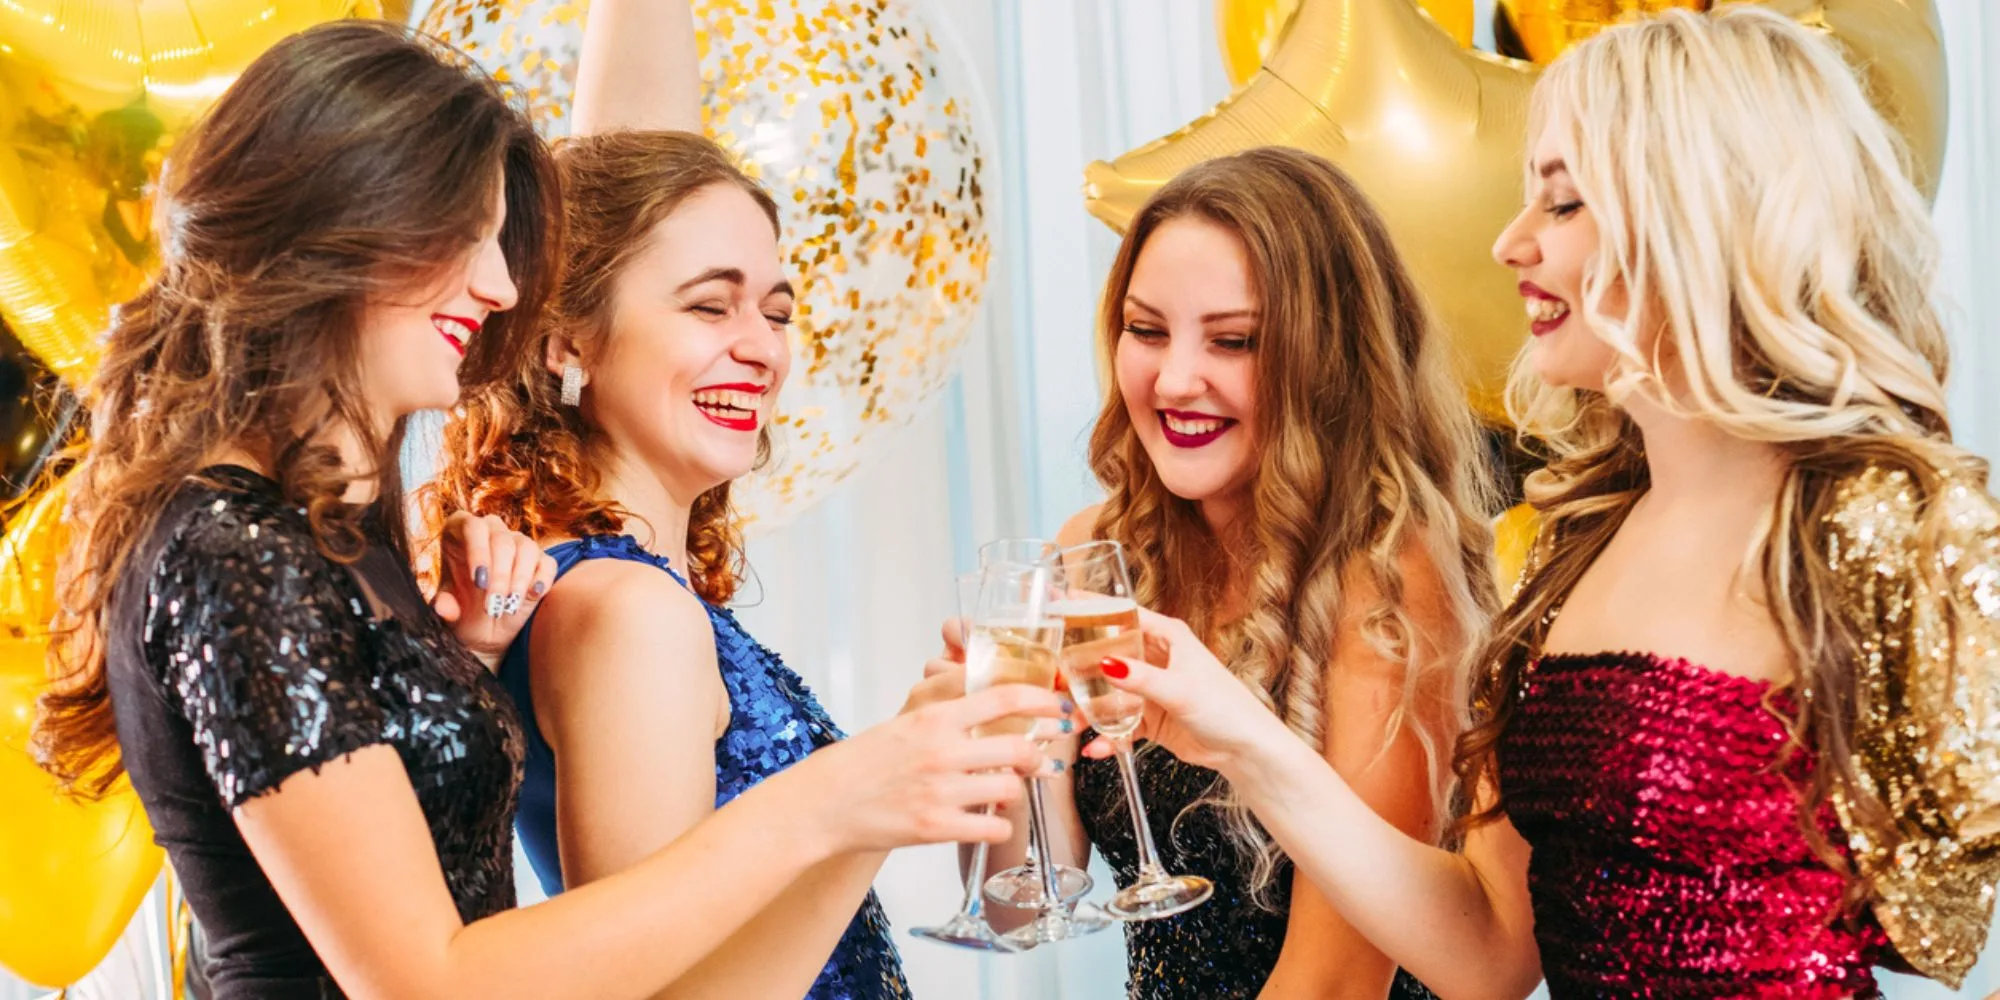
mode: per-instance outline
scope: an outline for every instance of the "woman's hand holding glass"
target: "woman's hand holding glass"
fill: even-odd
[[[1230,775],[1261,740],[1290,735],[1279,718],[1211,652],[1183,621],[1141,609],[1140,622],[1145,638],[1145,661],[1115,658],[1102,665],[1103,675],[1113,687],[1138,696],[1146,701],[1143,717],[1132,738],[1158,743],[1183,761]],[[1112,741],[1101,736],[1084,748],[1083,755],[1097,759],[1114,756]]]

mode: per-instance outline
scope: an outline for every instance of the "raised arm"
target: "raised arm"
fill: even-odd
[[[587,18],[571,109],[572,135],[582,136],[620,129],[700,132],[700,77],[690,0],[593,0]]]
[[[727,724],[731,705],[718,670],[711,624],[698,599],[651,566],[606,560],[577,568],[551,593],[533,632],[533,680],[538,719],[557,757],[557,818],[565,882],[574,887],[633,868],[715,811],[715,741]],[[805,872],[710,956],[660,994],[664,997],[802,996],[808,992],[865,896],[884,854],[843,853]]]

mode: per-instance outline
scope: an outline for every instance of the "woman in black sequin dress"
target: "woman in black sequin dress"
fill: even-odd
[[[1108,500],[1073,517],[1058,541],[1110,538],[1123,542],[1141,604],[1190,617],[1301,739],[1355,781],[1377,811],[1426,840],[1442,830],[1464,655],[1497,601],[1489,563],[1480,451],[1471,415],[1449,371],[1448,350],[1370,205],[1331,163],[1294,150],[1264,149],[1208,162],[1166,184],[1130,225],[1105,293],[1100,329],[1116,378],[1091,438],[1090,457]],[[1140,747],[1136,765],[1165,867],[1215,883],[1213,900],[1180,916],[1126,927],[1133,1000],[1426,995],[1294,874],[1214,772],[1182,763],[1158,747]],[[1136,850],[1116,767],[1110,761],[1078,760],[1071,795],[1050,796],[1070,830],[1073,859],[1101,849],[1123,885],[1136,877]]]
[[[527,540],[459,516],[437,607],[426,607],[410,568],[393,448],[409,413],[456,403],[462,371],[476,386],[516,337],[508,309],[533,316],[553,272],[555,176],[545,147],[492,81],[445,62],[431,46],[387,25],[346,21],[292,36],[255,61],[172,156],[161,201],[161,277],[119,312],[90,391],[91,439],[68,482],[74,543],[64,558],[55,668],[36,735],[47,768],[87,795],[127,772],[206,932],[207,977],[218,1000],[322,1000],[338,996],[591,998],[651,993],[688,971],[803,874],[841,852],[889,849],[929,834],[1004,836],[1005,824],[964,811],[1019,783],[967,773],[1039,759],[1027,741],[972,742],[969,725],[1022,710],[1056,714],[1055,695],[1018,689],[891,723],[776,777],[600,889],[514,912],[511,827],[524,750],[520,719],[489,669],[553,576],[553,563]]]

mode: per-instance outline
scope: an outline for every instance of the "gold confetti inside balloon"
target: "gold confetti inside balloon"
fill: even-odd
[[[1275,49],[1300,0],[1215,0],[1218,36],[1226,72],[1233,85],[1241,85],[1257,72]],[[1463,46],[1473,45],[1475,22],[1474,0],[1417,0],[1422,9]]]
[[[315,23],[348,16],[380,17],[381,0],[7,0],[0,2],[0,312],[21,342],[67,382],[78,384],[93,367],[110,306],[135,294],[155,261],[149,226],[151,188],[165,152],[179,132],[227,86],[241,68],[275,41]]]
[[[1284,36],[1261,70],[1212,111],[1172,134],[1085,169],[1087,209],[1118,230],[1159,186],[1192,164],[1260,145],[1283,144],[1323,155],[1347,171],[1375,203],[1454,341],[1468,395],[1481,414],[1496,423],[1505,420],[1500,400],[1508,364],[1526,335],[1513,277],[1490,258],[1491,243],[1520,204],[1526,106],[1537,66],[1466,49],[1435,26],[1412,0],[1301,0]],[[1943,148],[1946,89],[1942,50],[1933,0],[1767,0],[1766,5],[1830,35],[1867,79],[1879,110],[1902,131],[1915,155],[1919,186],[1933,193]]]
[[[989,255],[982,185],[982,152],[964,100],[954,95],[935,44],[917,12],[900,0],[694,0],[703,87],[703,123],[708,134],[740,155],[746,170],[769,187],[780,205],[783,249],[799,294],[792,333],[794,368],[773,423],[774,460],[733,494],[751,532],[775,528],[821,497],[856,467],[870,438],[912,419],[943,384],[979,304]],[[567,112],[588,4],[582,0],[439,0],[424,20],[423,28],[455,44],[525,96],[545,135],[567,134]]]

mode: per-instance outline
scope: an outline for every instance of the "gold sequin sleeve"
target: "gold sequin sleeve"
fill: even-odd
[[[1860,644],[1858,717],[1853,760],[1862,795],[1834,795],[1858,870],[1873,881],[1873,911],[1905,960],[1920,973],[1957,987],[1977,959],[1990,925],[2000,867],[2000,511],[1985,490],[1964,475],[1946,474],[1927,490],[1907,471],[1872,466],[1839,485],[1828,523],[1827,554],[1839,586],[1843,613]]]

